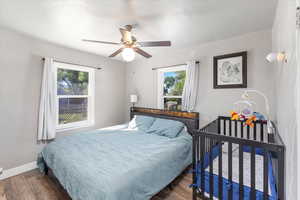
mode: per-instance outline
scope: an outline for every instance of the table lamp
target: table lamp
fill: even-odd
[[[137,103],[138,99],[138,96],[135,94],[131,94],[130,97],[130,103],[132,103],[132,107],[134,107],[135,103]]]

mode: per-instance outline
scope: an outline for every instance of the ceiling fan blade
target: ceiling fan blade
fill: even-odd
[[[147,58],[149,58],[153,56],[149,54],[141,49],[137,47],[132,48],[135,50],[133,51],[135,51],[139,54]]]
[[[146,42],[138,42],[138,44],[142,47],[148,47],[163,46],[171,46],[171,41],[150,41]]]
[[[119,49],[109,56],[110,57],[114,57],[123,51],[123,48],[121,48]]]
[[[119,45],[120,45],[120,43],[110,42],[102,41],[94,40],[90,40],[84,39],[81,41],[88,42],[99,43],[106,44]]]

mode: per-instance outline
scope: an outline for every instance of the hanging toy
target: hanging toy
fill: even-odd
[[[234,103],[234,104],[237,110],[237,111],[240,116],[240,118],[244,118],[244,119],[248,118],[252,116],[254,111],[254,108],[256,104],[255,102],[248,100],[240,100]]]

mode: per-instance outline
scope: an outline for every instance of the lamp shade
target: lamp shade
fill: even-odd
[[[135,57],[135,53],[133,49],[131,48],[124,48],[122,52],[122,56],[123,58],[126,62],[130,62],[134,60]]]
[[[130,102],[132,103],[136,103],[138,99],[138,96],[134,94],[130,95]]]

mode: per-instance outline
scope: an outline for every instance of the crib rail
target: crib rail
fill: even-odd
[[[237,186],[240,199],[244,199],[245,195],[251,199],[270,199],[275,198],[269,195],[273,190],[269,186],[271,176],[270,171],[270,166],[274,166],[274,175],[276,186],[275,190],[276,194],[276,199],[284,200],[284,146],[280,137],[277,133],[266,133],[266,121],[256,121],[253,128],[244,126],[245,121],[232,121],[227,117],[219,117],[218,119],[209,124],[199,131],[193,132],[193,200],[195,200],[199,197],[202,199],[212,199],[216,197],[219,199],[233,199],[234,193],[236,196]],[[261,177],[263,184],[263,188],[262,193],[257,191],[256,184],[256,172],[259,166],[256,166],[256,156],[259,154],[263,159],[263,176]],[[244,189],[244,169],[245,165],[243,156],[246,151],[250,156],[250,183],[249,190]],[[238,148],[235,152],[238,153],[238,183],[233,183],[233,146]],[[214,159],[218,159],[218,171],[214,173]],[[223,176],[223,167],[227,168],[227,175],[226,182]],[[225,149],[227,159],[227,163],[222,162]],[[218,155],[216,158],[214,154]]]

